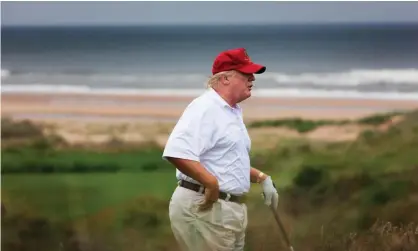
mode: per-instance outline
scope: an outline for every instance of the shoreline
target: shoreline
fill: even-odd
[[[19,85],[3,84],[3,94],[35,94],[56,95],[65,94],[99,96],[107,95],[120,96],[152,96],[156,97],[160,96],[171,97],[187,97],[191,98],[196,97],[203,93],[206,89],[206,84],[204,80],[201,87],[197,88],[151,88],[147,87],[143,88],[117,88],[117,86],[106,88],[92,88],[88,86],[59,86],[54,88],[54,86]],[[308,89],[287,88],[255,87],[252,91],[253,97],[264,98],[296,98],[347,99],[362,99],[385,100],[401,100],[418,101],[418,92],[380,92],[377,90],[364,92],[357,90],[327,89],[315,88]]]
[[[126,95],[104,94],[100,95],[80,94],[68,94],[62,93],[58,94],[24,93],[2,93],[2,116],[6,116],[37,119],[83,119],[94,118],[114,120],[152,120],[159,121],[164,120],[173,121],[179,118],[184,109],[195,97],[185,96],[147,95]],[[277,98],[251,97],[242,103],[245,120],[256,120],[281,118],[330,119],[353,119],[378,113],[409,110],[418,108],[418,100],[386,100],[341,98],[297,98],[291,97]]]

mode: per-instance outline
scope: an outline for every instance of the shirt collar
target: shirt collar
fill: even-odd
[[[226,107],[232,110],[236,110],[241,111],[241,108],[239,104],[236,104],[236,107],[233,107],[228,104],[213,88],[209,88],[208,94],[216,103],[222,107]]]

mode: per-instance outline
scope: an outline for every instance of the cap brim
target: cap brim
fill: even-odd
[[[265,72],[266,71],[266,67],[262,65],[253,63],[251,64],[250,64],[240,68],[241,69],[236,69],[239,71],[248,74],[260,74]]]

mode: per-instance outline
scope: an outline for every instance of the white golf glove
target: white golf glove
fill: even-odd
[[[269,176],[261,183],[263,190],[264,203],[268,206],[273,206],[274,209],[277,209],[278,206],[279,196],[275,186],[270,176]]]

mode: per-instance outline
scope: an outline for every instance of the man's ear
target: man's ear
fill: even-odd
[[[222,84],[227,85],[231,84],[230,83],[229,76],[225,75],[221,77],[222,79]]]

